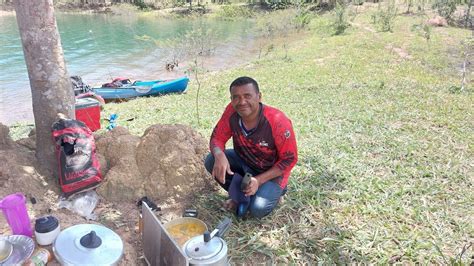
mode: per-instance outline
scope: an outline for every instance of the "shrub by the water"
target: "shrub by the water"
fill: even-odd
[[[343,3],[342,5],[338,3],[337,3],[335,8],[334,11],[334,19],[333,26],[335,30],[335,35],[339,35],[345,32],[345,31],[350,25],[348,22],[346,10],[346,7]]]

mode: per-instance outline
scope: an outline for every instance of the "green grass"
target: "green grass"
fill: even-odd
[[[284,49],[276,43],[277,50],[258,60],[254,60],[245,67],[204,75],[199,100],[199,124],[196,113],[196,83],[191,82],[188,94],[135,100],[126,103],[107,105],[106,112],[120,114],[119,124],[126,126],[135,134],[141,134],[147,126],[157,123],[178,123],[189,124],[207,138],[228,100],[228,84],[239,75],[252,75],[261,84],[264,102],[282,109],[293,120],[299,148],[299,161],[290,179],[289,190],[284,202],[272,215],[261,220],[237,221],[227,238],[233,262],[264,262],[299,264],[310,262],[340,263],[355,262],[387,263],[392,262],[449,263],[456,261],[469,264],[474,253],[471,246],[460,258],[462,250],[474,241],[473,145],[474,141],[473,97],[472,90],[452,94],[448,88],[461,84],[457,67],[461,62],[460,41],[469,36],[469,31],[452,28],[433,28],[430,41],[409,29],[423,18],[415,16],[400,16],[396,19],[394,32],[373,32],[367,29],[374,29],[368,12],[356,17],[354,24],[342,36],[331,35],[329,15],[322,15],[312,21],[309,31],[290,43],[289,58],[284,58]],[[197,204],[202,218],[214,225],[226,214],[218,209],[225,195],[218,194],[202,195]],[[402,57],[397,51],[398,47],[409,57]],[[124,122],[129,118],[136,118],[130,122]]]
[[[460,85],[459,66],[461,62],[460,42],[470,35],[470,31],[453,28],[433,28],[429,42],[410,28],[425,18],[415,16],[398,16],[393,32],[373,32],[376,28],[370,22],[370,10],[357,16],[351,27],[342,35],[332,36],[330,13],[314,18],[307,33],[300,33],[289,45],[288,59],[280,43],[275,42],[276,50],[259,60],[253,59],[244,67],[203,75],[199,101],[199,123],[196,112],[197,83],[191,81],[188,94],[139,99],[119,104],[108,104],[102,116],[106,117],[112,113],[119,114],[118,124],[129,128],[132,133],[140,135],[151,124],[188,124],[207,138],[229,99],[228,84],[239,75],[251,75],[260,83],[264,102],[282,109],[293,121],[299,149],[299,161],[290,178],[289,191],[284,202],[271,216],[258,220],[236,221],[227,237],[232,262],[267,262],[288,264],[365,262],[386,264],[395,262],[431,264],[446,264],[454,262],[471,263],[474,253],[471,245],[474,241],[474,197],[473,188],[474,100],[472,87],[461,93],[450,93],[450,87]],[[196,204],[202,219],[214,226],[226,213],[220,210],[220,202],[226,197],[221,193],[200,196]],[[400,50],[409,56],[400,56]]]

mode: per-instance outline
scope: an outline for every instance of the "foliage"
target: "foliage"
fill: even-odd
[[[181,7],[185,6],[186,2],[186,0],[168,0],[169,4],[165,6],[177,7]]]
[[[280,10],[288,8],[292,6],[292,1],[290,0],[263,0],[259,3],[261,3],[261,5],[272,10]]]
[[[259,47],[259,59],[261,55],[266,46],[266,51],[265,55],[267,55],[273,50],[275,46],[271,42],[274,38],[287,36],[293,30],[298,28],[297,24],[295,24],[295,11],[279,10],[258,18],[256,23],[255,30],[256,36],[258,39],[257,43]],[[285,44],[283,44],[284,49],[286,50]]]
[[[407,7],[406,13],[408,14],[412,12],[410,10],[414,5],[415,0],[404,0],[404,2]]]
[[[383,7],[382,8],[382,4],[378,4],[378,10],[374,13],[372,15],[372,23],[376,25],[379,31],[385,32],[389,31],[392,32],[393,30],[395,19],[396,19],[398,10],[395,4],[395,1],[391,0]]]
[[[337,35],[343,34],[345,31],[350,25],[348,22],[347,14],[345,5],[337,3],[335,8],[334,11],[334,20],[333,25],[335,32],[334,34]]]
[[[451,21],[453,15],[456,10],[458,2],[457,0],[434,0],[432,7],[434,9],[438,12],[439,15],[445,18],[449,21]]]
[[[168,70],[172,70],[175,66],[176,68],[180,62],[190,59],[197,62],[197,57],[208,56],[212,55],[214,53],[217,46],[217,34],[214,30],[205,28],[197,22],[191,30],[187,30],[184,34],[177,35],[176,37],[163,40],[159,40],[147,35],[135,36],[135,39],[139,41],[147,42],[163,50],[168,55],[166,59],[165,65]],[[172,69],[168,69],[169,66]],[[198,72],[193,70],[192,72]]]
[[[221,7],[221,8],[217,13],[218,17],[223,19],[230,20],[242,18],[250,18],[255,16],[255,14],[253,10],[247,6],[239,5],[225,5]]]
[[[201,88],[201,78],[205,71],[205,70],[200,62],[199,57],[196,56],[193,60],[192,64],[190,64],[190,66],[187,71],[186,69],[186,74],[193,77],[197,87],[196,90],[196,98],[195,102],[196,110],[196,117],[197,125],[201,127],[200,110],[199,105],[200,101],[200,97],[199,99]]]
[[[293,24],[294,23],[296,30],[308,28],[307,27],[311,21],[312,17],[312,15],[309,10],[301,8],[298,8],[294,18]]]
[[[133,4],[138,7],[138,9],[143,11],[148,10],[151,8],[143,1],[145,0],[133,0]]]
[[[411,31],[418,33],[418,35],[422,36],[426,41],[430,41],[430,40],[432,36],[432,26],[424,22],[417,24],[413,24],[411,28]]]
[[[196,56],[209,56],[213,54],[217,45],[217,33],[213,30],[209,28],[207,29],[201,25],[195,25],[192,30],[186,31],[182,39],[182,40],[185,45],[185,49],[189,55],[193,58]]]

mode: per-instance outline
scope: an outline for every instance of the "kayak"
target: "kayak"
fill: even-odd
[[[131,82],[127,79],[118,78],[109,83],[103,85],[99,88],[92,88],[92,91],[96,94],[100,96],[106,101],[110,101],[132,99],[138,97],[153,96],[157,96],[172,93],[185,93],[189,79],[188,77],[182,77],[171,80],[162,80],[140,81]]]

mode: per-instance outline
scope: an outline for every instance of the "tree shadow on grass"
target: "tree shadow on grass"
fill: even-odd
[[[227,212],[221,208],[222,201],[226,199],[225,191],[220,191],[201,196],[198,200],[198,204],[200,211],[200,218],[207,222],[212,229],[226,216],[233,218],[233,225],[225,237],[229,250],[228,254],[232,264],[248,264],[252,265],[271,264],[312,264],[316,262],[345,264],[356,261],[364,261],[362,255],[344,245],[344,239],[350,237],[352,233],[341,228],[334,222],[331,213],[331,199],[335,193],[344,190],[344,179],[337,173],[331,172],[319,161],[314,158],[302,157],[298,166],[300,170],[293,174],[288,190],[283,201],[272,214],[261,219],[250,218],[246,220],[238,220],[233,213]]]

